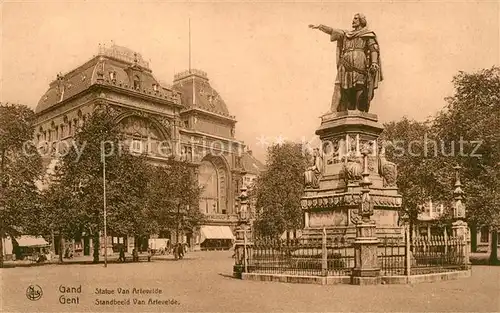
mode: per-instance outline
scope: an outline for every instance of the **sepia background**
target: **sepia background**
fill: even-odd
[[[165,2],[71,1],[7,2],[1,4],[1,26],[0,101],[22,103],[34,108],[58,72],[65,73],[82,64],[96,54],[99,43],[110,46],[112,42],[139,52],[150,65],[156,78],[170,85],[175,74],[189,67],[189,19],[191,23],[192,67],[206,71],[214,88],[218,90],[237,120],[236,136],[246,142],[257,157],[264,161],[266,147],[258,142],[257,137],[267,137],[271,143],[279,135],[291,140],[311,139],[319,123],[319,116],[328,110],[336,73],[335,46],[324,33],[309,29],[306,25],[322,23],[337,28],[350,29],[352,17],[357,11],[367,15],[369,28],[375,31],[380,43],[384,79],[372,105],[372,112],[378,114],[382,122],[398,119],[403,116],[423,120],[444,106],[444,97],[452,93],[451,79],[459,70],[468,71],[489,67],[499,62],[499,1],[385,2],[374,1],[366,3],[344,2],[291,2],[281,3],[259,2]]]

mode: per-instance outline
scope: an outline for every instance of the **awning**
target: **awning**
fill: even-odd
[[[24,235],[16,239],[17,242],[20,247],[44,247],[49,246],[48,242],[44,239],[41,237],[36,237]]]
[[[207,239],[227,239],[234,240],[234,236],[229,226],[201,226],[201,242],[205,241]]]

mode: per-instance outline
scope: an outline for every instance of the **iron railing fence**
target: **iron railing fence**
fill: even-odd
[[[355,265],[355,254],[354,239],[349,240],[341,236],[334,237],[323,235],[323,238],[309,239],[272,240],[255,238],[246,248],[246,271],[255,273],[284,274],[302,276],[350,276]],[[467,269],[468,263],[466,252],[467,244],[465,238],[452,236],[446,237],[433,236],[429,237],[415,237],[411,240],[408,239],[408,233],[404,236],[380,237],[377,249],[378,262],[381,276],[396,276],[446,272]]]
[[[404,237],[379,237],[378,254],[378,259],[381,272],[379,273],[383,276],[392,276],[405,275],[407,270],[406,269],[406,242]]]
[[[352,270],[355,265],[355,259],[354,240],[349,240],[342,236],[336,236],[332,237],[327,237],[326,248],[327,246],[327,276],[347,276],[351,275]]]
[[[411,265],[411,275],[444,272],[466,269],[468,266],[465,253],[467,244],[465,239],[461,237],[457,237],[453,236],[449,237],[439,236],[424,236],[412,238],[411,244],[410,253]]]
[[[349,275],[354,264],[354,250],[351,243],[343,242],[340,238],[332,239],[328,240],[318,239],[264,240],[260,239],[254,240],[248,256],[248,271],[258,273],[286,274],[316,276],[338,276]]]

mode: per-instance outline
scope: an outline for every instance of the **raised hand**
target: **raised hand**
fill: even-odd
[[[319,25],[317,25],[309,24],[308,27],[312,29],[318,29],[319,27]]]

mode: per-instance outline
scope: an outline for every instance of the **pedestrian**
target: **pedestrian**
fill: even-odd
[[[133,262],[138,262],[138,253],[136,249],[134,248],[132,252],[133,260]]]
[[[182,244],[180,243],[178,243],[177,248],[177,252],[179,256],[180,259],[182,259],[184,255],[184,249]]]
[[[120,246],[119,253],[119,257],[118,261],[121,262],[125,262],[125,251],[123,246]]]

